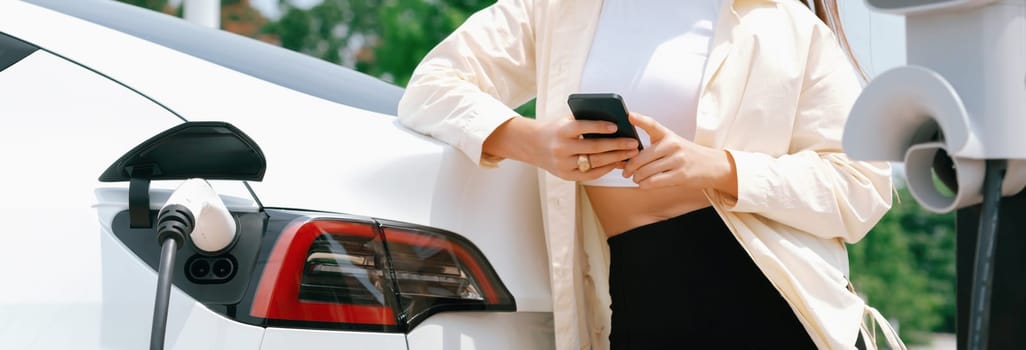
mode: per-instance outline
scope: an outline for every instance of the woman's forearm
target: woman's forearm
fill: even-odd
[[[715,189],[725,193],[736,198],[738,195],[738,184],[736,164],[734,163],[734,159],[730,152],[725,150],[723,151],[716,151],[720,154],[723,166],[723,170],[722,174],[714,187]]]
[[[485,140],[482,147],[483,153],[498,157],[512,159],[534,165],[538,165],[535,155],[538,153],[535,150],[537,143],[534,137],[537,133],[537,122],[532,119],[520,117],[512,117],[493,131]]]

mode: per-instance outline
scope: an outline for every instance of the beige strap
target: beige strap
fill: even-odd
[[[867,349],[876,349],[876,344],[875,329],[878,327],[882,330],[885,338],[890,348],[900,350],[907,350],[906,346],[900,338],[898,334],[887,320],[878,310],[866,304],[864,313],[870,316],[869,320],[873,323],[864,328],[863,326],[862,330]]]

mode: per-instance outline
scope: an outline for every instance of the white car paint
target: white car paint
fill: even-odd
[[[517,301],[517,313],[485,312],[434,315],[408,334],[326,331],[257,327],[235,322],[208,309],[180,291],[173,289],[167,336],[169,349],[275,349],[366,344],[355,348],[396,349],[518,349],[551,348],[551,305],[534,169],[511,161],[496,170],[480,170],[454,149],[400,127],[394,118],[310,96],[98,25],[26,3],[0,1],[0,30],[93,69],[154,99],[190,120],[223,120],[238,126],[260,145],[269,161],[264,181],[250,184],[264,206],[339,212],[407,222],[450,230],[470,239],[483,253]],[[156,274],[109,232],[112,216],[127,207],[126,183],[97,183],[97,177],[112,162],[140,142],[182,121],[165,109],[102,76],[41,50],[0,73],[0,116],[6,124],[0,130],[0,160],[7,169],[0,178],[0,219],[9,233],[0,237],[0,273],[8,282],[0,291],[0,349],[139,349],[148,343]],[[232,211],[255,211],[260,207],[240,181],[217,181],[215,186]],[[151,208],[158,208],[178,181],[155,181],[151,188]],[[461,342],[438,341],[457,333]]]
[[[520,349],[544,349],[552,347],[553,328],[551,316],[541,312],[518,312],[516,313],[489,313],[483,315],[479,313],[447,313],[436,315],[414,329],[409,336],[410,350],[440,350],[451,349],[474,350],[486,350],[495,349],[497,345],[504,346],[514,345]],[[523,334],[531,334],[526,338]]]
[[[180,122],[177,118],[147,100],[102,77],[45,52],[36,52],[0,74],[0,95],[20,97],[1,101],[0,114],[12,120],[0,129],[0,148],[4,164],[33,164],[31,168],[11,167],[4,173],[0,188],[7,200],[0,209],[0,217],[9,233],[0,245],[0,270],[7,281],[0,293],[0,347],[7,349],[62,349],[71,348],[138,349],[148,343],[156,274],[111,235],[106,225],[116,212],[127,209],[127,184],[100,184],[96,179],[109,163],[148,137]],[[264,335],[262,328],[227,321],[179,291],[174,290],[168,331],[169,349],[196,349],[198,344],[223,349],[256,349]],[[255,211],[257,206],[239,182],[216,181],[215,185],[220,193],[245,197],[226,197],[233,211]],[[154,182],[152,208],[159,207],[178,182]]]
[[[105,162],[116,160],[120,153],[145,139],[148,133],[156,133],[179,122],[174,116],[105,79],[44,52],[36,52],[0,74],[0,116],[5,119],[5,126],[0,129],[0,159],[5,166],[0,187],[4,200],[0,207],[0,219],[6,228],[0,246],[0,273],[6,281],[0,293],[0,347],[13,349],[40,348],[99,347],[103,299],[101,253],[101,228],[92,205],[96,202],[93,192]],[[113,256],[130,263],[133,256]],[[108,134],[101,140],[96,139],[96,134]],[[119,101],[117,105],[99,101]],[[132,132],[106,132],[119,129]],[[152,272],[149,284],[155,286]]]
[[[336,349],[406,349],[406,341],[404,337],[393,334],[362,332],[345,332],[314,330],[297,330],[273,328],[267,328],[260,350],[278,350],[319,349],[327,348]]]

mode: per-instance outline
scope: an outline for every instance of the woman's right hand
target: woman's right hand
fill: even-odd
[[[585,139],[580,136],[589,133],[611,134],[616,132],[616,125],[611,122],[576,120],[571,117],[553,119],[542,121],[517,117],[509,120],[494,131],[484,143],[484,152],[498,156],[516,159],[539,167],[563,179],[573,181],[584,181],[596,179],[623,165],[626,160],[638,154],[637,141],[629,138],[611,138]],[[584,173],[578,169],[578,159],[580,155],[589,156],[592,168]]]

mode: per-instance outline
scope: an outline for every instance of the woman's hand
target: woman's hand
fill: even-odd
[[[625,160],[637,155],[637,141],[629,138],[583,139],[581,135],[590,133],[609,134],[615,133],[616,125],[610,122],[596,121],[579,121],[569,117],[542,121],[518,117],[511,119],[499,127],[485,140],[483,151],[493,155],[515,159],[537,166],[563,179],[573,181],[584,181],[596,179],[623,165]],[[587,155],[591,163],[591,169],[584,172],[578,170],[578,159],[580,155]]]
[[[644,130],[650,135],[651,145],[636,156],[630,159],[624,167],[623,176],[632,178],[642,189],[676,186],[680,186],[698,189],[712,188],[737,196],[736,170],[729,152],[722,150],[717,150],[698,145],[681,137],[649,117],[638,114],[630,113],[630,122]]]
[[[538,126],[533,135],[532,143],[540,147],[535,148],[534,164],[563,179],[574,181],[584,181],[596,179],[616,168],[624,166],[624,161],[637,155],[637,141],[627,138],[613,138],[585,139],[581,137],[584,133],[611,134],[616,132],[617,126],[611,122],[578,120],[569,117],[537,122]],[[578,170],[578,159],[581,154],[590,158],[591,169],[585,172]]]

